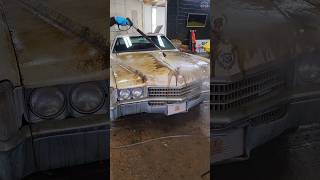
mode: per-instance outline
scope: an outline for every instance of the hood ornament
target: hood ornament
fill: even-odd
[[[178,67],[173,71],[170,71],[168,75],[168,87],[170,86],[172,78],[175,77],[176,81],[176,86],[178,86],[178,83],[183,83],[183,79],[184,80],[182,75],[181,74],[180,69],[182,68]]]
[[[218,58],[218,64],[226,70],[228,70],[232,69],[232,68],[235,63],[235,54],[234,54],[232,45],[230,43],[226,42],[227,43],[222,43],[220,46],[220,52]]]

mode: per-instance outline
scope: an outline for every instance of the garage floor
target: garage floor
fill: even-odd
[[[259,148],[252,153],[250,160],[242,162],[212,167],[211,176],[213,180],[233,180],[237,179],[256,180],[320,180],[320,124],[312,124],[310,125],[305,125],[301,127],[295,133],[286,134]]]
[[[193,109],[187,113],[167,117],[162,115],[145,114],[127,117],[114,124],[111,134],[111,149],[110,160],[111,158],[110,171],[111,179],[118,180],[142,180],[146,179],[151,180],[155,179],[160,180],[166,180],[171,179],[178,180],[182,179],[185,180],[210,179],[209,174],[205,173],[209,171],[209,155],[210,151],[209,140],[209,106],[206,104],[201,104],[201,106]]]

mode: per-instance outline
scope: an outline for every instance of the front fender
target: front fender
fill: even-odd
[[[15,52],[12,40],[11,34],[9,33],[9,29],[3,16],[0,13],[0,57],[1,61],[0,68],[0,81],[4,80],[8,80],[12,82],[14,86],[18,86],[20,85],[20,81],[19,72],[16,59]]]

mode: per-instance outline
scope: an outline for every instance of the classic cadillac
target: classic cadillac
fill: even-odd
[[[148,34],[147,36],[137,35],[122,35],[115,38],[111,47],[110,56],[111,63],[110,78],[110,112],[111,120],[115,120],[119,117],[132,114],[143,113],[161,113],[166,115],[170,115],[185,112],[202,102],[204,98],[204,94],[209,92],[209,80],[210,68],[208,59],[198,56],[181,52],[175,48],[168,38],[160,34]]]
[[[109,49],[104,46],[106,42],[105,29],[105,9],[101,7],[106,1],[94,0],[88,8],[89,1],[76,1],[77,7],[72,3],[63,0],[42,2],[31,0],[14,1],[10,0],[2,0],[0,4],[0,180],[20,179],[34,172],[83,164],[106,160],[108,156],[109,148],[108,134],[109,130],[108,113],[108,63],[106,53]],[[102,29],[91,23],[93,18],[96,24],[102,24]],[[96,41],[94,37],[99,37],[101,41]],[[82,9],[86,13],[81,13]],[[90,25],[90,29],[85,27]]]
[[[281,1],[273,0],[223,0],[212,3],[214,17],[212,43],[212,54],[213,60],[211,84],[211,134],[212,150],[211,159],[214,164],[246,159],[248,158],[252,149],[278,136],[288,130],[296,129],[299,125],[319,121],[320,115],[320,2],[315,0],[285,0]]]

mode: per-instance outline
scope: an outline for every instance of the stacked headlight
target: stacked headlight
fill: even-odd
[[[320,79],[320,63],[318,61],[309,59],[311,60],[302,61],[299,65],[298,70],[297,68],[300,78],[301,76],[301,79],[307,82],[312,82],[316,81]]]
[[[134,88],[133,90],[132,88],[131,94],[132,92],[132,97],[135,99],[141,98],[143,95],[143,89],[141,88]]]
[[[130,99],[131,93],[129,89],[121,89],[123,90],[119,90],[119,99],[122,100],[126,100]]]
[[[202,83],[201,90],[204,91],[210,91],[210,80],[206,79],[204,79]]]
[[[106,98],[105,93],[101,87],[96,84],[92,83],[89,83],[85,84],[81,84],[77,86],[72,90],[71,95],[71,104],[74,109],[78,112],[84,114],[89,114],[94,113],[99,110],[104,103]]]
[[[49,119],[57,117],[60,113],[62,113],[66,106],[66,99],[62,91],[59,89],[55,87],[50,87],[46,88],[43,88],[37,89],[33,91],[30,97],[30,104],[32,112],[39,117],[45,119]]]
[[[25,93],[28,100],[28,106],[30,110],[30,120],[33,122],[38,122],[45,119],[54,119],[59,120],[67,118],[76,117],[86,116],[90,114],[105,114],[107,111],[107,109],[103,107],[106,105],[108,94],[106,81],[100,81],[96,82],[89,82],[76,84],[66,85],[62,85],[47,87],[31,89],[26,89]]]
[[[118,90],[118,96],[119,100],[123,100],[136,99],[144,97],[143,96],[143,92],[144,94],[143,88],[138,87],[140,88],[124,89]]]

